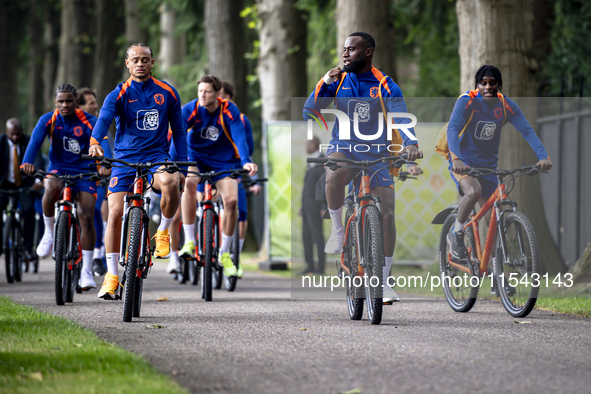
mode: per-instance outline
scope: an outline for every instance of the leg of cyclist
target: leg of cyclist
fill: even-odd
[[[84,291],[92,288],[96,288],[96,284],[93,277],[92,267],[93,259],[93,248],[95,245],[96,234],[94,224],[94,216],[96,201],[96,195],[81,190],[75,197],[78,205],[78,216],[80,221],[79,225],[80,229],[80,239],[82,251],[82,268],[80,280],[80,285]]]
[[[197,187],[201,179],[197,176],[193,174],[187,174],[184,191],[182,195],[182,213],[183,229],[185,238],[185,242],[179,253],[181,255],[194,256],[195,250],[195,225],[197,200],[196,199]],[[197,167],[189,167],[188,171],[200,172]]]
[[[246,192],[242,183],[240,183],[238,189],[238,208],[239,244],[238,253],[241,253],[245,239],[247,229],[248,221],[247,223],[248,205]],[[240,279],[243,275],[242,264],[239,261],[239,265],[237,271],[237,275]]]
[[[168,231],[178,207],[180,200],[180,173],[175,173],[171,174],[166,172],[162,166],[159,170],[154,173],[153,180],[154,178],[153,187],[161,192],[161,221],[155,236],[156,242],[156,247],[154,253],[154,257],[159,259],[168,258],[170,254],[170,239]]]
[[[459,203],[458,214],[452,233],[449,234],[447,240],[450,245],[452,259],[466,259],[467,253],[464,242],[464,227],[469,218],[469,216],[476,204],[480,199],[482,192],[482,187],[478,180],[472,177],[465,175],[459,175],[451,172],[463,196]]]
[[[45,257],[51,254],[53,245],[53,235],[55,219],[55,204],[59,198],[64,185],[64,183],[53,177],[49,177],[44,180],[45,193],[42,200],[45,229],[44,234],[37,248],[37,254],[41,257]]]
[[[167,273],[171,274],[180,272],[180,266],[178,249],[180,245],[180,233],[179,228],[182,222],[182,209],[180,203],[177,211],[173,219],[171,226],[169,230],[171,242],[171,253],[169,262],[167,266]]]
[[[224,214],[221,221],[221,240],[219,252],[221,257],[220,260],[224,268],[224,274],[227,276],[233,276],[237,274],[237,270],[233,263],[229,252],[231,244],[238,218],[238,184],[236,180],[227,177],[216,182],[216,187],[221,196],[224,207]]]
[[[325,253],[334,254],[342,253],[342,248],[344,233],[342,215],[342,209],[345,196],[345,187],[351,180],[353,175],[351,170],[346,168],[341,168],[333,171],[326,167],[326,196],[328,205],[328,209],[332,223],[330,235],[325,247]],[[347,157],[343,152],[332,152],[327,156],[330,158],[346,159]],[[345,166],[348,163],[338,163]]]
[[[120,240],[124,202],[124,197],[128,192],[117,192],[109,194],[108,198],[109,212],[107,227],[105,231],[105,247],[108,273],[105,275],[105,279],[101,288],[98,294],[98,298],[103,298],[107,300],[114,300],[116,291],[119,285],[119,279],[118,272],[120,252]]]
[[[395,200],[394,196],[393,183],[391,187],[379,186],[372,189],[372,194],[379,196],[381,199],[381,209],[383,229],[385,264],[383,270],[383,296],[384,302],[394,302],[400,300],[396,292],[392,289],[391,285],[395,285],[392,280],[388,281],[392,264],[392,260],[396,242],[396,231],[394,219],[394,207]]]

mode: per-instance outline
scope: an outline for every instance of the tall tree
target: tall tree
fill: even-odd
[[[59,57],[57,73],[54,85],[57,86],[67,83],[79,88],[82,81],[81,74],[82,70],[81,59],[82,46],[79,38],[80,30],[78,18],[84,11],[83,4],[80,0],[63,0],[61,4],[61,31],[59,43]]]
[[[177,13],[170,4],[163,3],[160,8],[160,25],[161,29],[160,46],[160,50],[158,56],[158,62],[162,71],[164,78],[174,86],[176,86],[176,82],[169,73],[170,67],[182,63],[186,53],[186,34],[179,35],[176,30],[177,26]]]
[[[140,9],[138,4],[140,0],[124,0],[125,24],[125,35],[126,47],[134,43],[144,43],[150,45],[147,41],[148,37],[148,34],[142,26]],[[123,71],[123,79],[129,78],[129,74],[126,68]]]
[[[119,48],[114,43],[119,37],[125,34],[123,12],[123,8],[121,4],[118,0],[96,0],[96,19],[97,39],[94,51],[94,68],[93,79],[91,87],[96,89],[99,105],[121,80],[122,72],[126,71],[124,64],[124,59],[119,56]]]
[[[0,132],[4,132],[6,120],[18,115],[18,94],[17,75],[19,64],[18,59],[19,37],[22,37],[22,26],[26,26],[26,17],[23,12],[18,3],[8,0],[2,0],[0,4],[2,7],[2,12],[0,12],[0,26],[3,32],[0,36],[0,59],[2,59],[2,71],[0,74]]]
[[[257,0],[258,10],[261,26],[259,33],[260,42],[258,72],[262,104],[262,117],[263,121],[278,120],[291,120],[291,97],[307,97],[306,82],[306,24],[303,18],[302,12],[295,7],[296,0]]]
[[[337,25],[337,54],[341,54],[346,39],[351,33],[359,31],[365,32],[373,36],[376,43],[376,49],[373,61],[375,67],[395,80],[396,80],[394,28],[391,2],[379,0],[337,0],[337,11],[335,16]]]
[[[533,0],[458,0],[457,8],[460,37],[461,76],[461,92],[474,88],[474,73],[482,64],[495,64],[503,73],[503,93],[517,100],[524,114],[536,130],[535,100],[519,98],[535,97],[536,83],[534,74],[536,64],[533,59]],[[511,195],[512,199],[522,203],[518,206],[528,217],[534,226],[541,250],[543,269],[550,272],[566,271],[566,267],[552,238],[544,213],[539,177],[523,177],[518,180]],[[506,126],[501,138],[499,167],[509,169],[517,167],[525,163],[531,164],[537,161],[534,153],[521,134]]]
[[[55,3],[45,3],[45,16],[43,26],[43,54],[44,58],[43,65],[43,112],[48,111],[54,108],[54,93],[56,88],[55,83],[59,53],[58,40],[60,33],[59,13],[55,6]]]
[[[34,123],[41,115],[44,111],[43,94],[43,82],[44,54],[43,41],[39,39],[43,34],[43,19],[47,5],[37,0],[31,0],[31,6],[29,14],[29,19],[27,28],[30,39],[29,44],[29,71],[28,90],[29,94],[28,99],[28,112],[29,124]]]
[[[208,51],[208,65],[209,73],[216,75],[224,81],[230,82],[235,87],[236,93],[233,99],[242,111],[247,110],[246,73],[246,68],[244,38],[244,26],[239,14],[242,8],[242,0],[205,0],[205,7],[206,42]]]

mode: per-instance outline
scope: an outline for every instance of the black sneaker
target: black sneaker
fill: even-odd
[[[93,272],[95,276],[100,276],[104,275],[107,271],[102,262],[102,259],[97,258],[93,260],[92,269]]]
[[[447,241],[449,246],[451,250],[451,256],[453,260],[466,259],[467,255],[467,251],[464,242],[464,231],[457,231],[456,233],[452,232],[447,235]]]

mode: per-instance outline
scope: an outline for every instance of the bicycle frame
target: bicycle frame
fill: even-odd
[[[477,258],[480,263],[479,268],[479,275],[486,275],[488,270],[489,263],[492,252],[497,231],[501,231],[502,227],[502,218],[506,211],[501,211],[502,205],[511,205],[514,212],[517,204],[508,200],[505,183],[499,182],[497,188],[484,205],[475,215],[472,215],[471,220],[464,226],[464,230],[472,226],[475,241]],[[490,220],[486,236],[484,250],[481,246],[481,240],[479,230],[479,221],[494,207]],[[450,256],[448,256],[448,261],[450,265],[469,274],[472,274],[470,268],[452,261]],[[502,241],[501,246],[504,252],[506,247]],[[472,249],[468,248],[469,255]]]
[[[127,250],[126,240],[129,229],[128,218],[133,209],[142,209],[142,226],[139,256],[139,260],[138,269],[136,273],[137,277],[147,278],[147,268],[151,267],[152,263],[151,257],[151,253],[146,253],[149,248],[149,242],[150,238],[148,222],[150,201],[150,197],[143,197],[144,185],[144,176],[141,169],[137,168],[136,171],[132,195],[127,194],[124,199],[124,213],[122,223],[119,263],[124,268],[126,264]]]

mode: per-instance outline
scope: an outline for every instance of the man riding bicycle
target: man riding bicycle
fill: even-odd
[[[188,131],[189,159],[197,162],[197,167],[190,167],[189,170],[198,172],[221,171],[242,168],[249,171],[250,177],[257,173],[257,165],[251,162],[246,138],[246,134],[240,112],[237,106],[229,100],[223,100],[217,96],[223,85],[218,77],[207,75],[198,80],[198,99],[194,99],[183,107],[183,117]],[[238,217],[238,182],[227,175],[214,177],[215,186],[222,198],[224,209],[221,228],[220,261],[224,268],[224,274],[229,277],[237,274],[237,270],[232,261],[229,252]],[[196,215],[196,192],[200,177],[190,174],[187,177],[186,189],[182,197],[182,210],[185,244],[179,253],[194,256],[195,246],[194,226]]]
[[[394,142],[388,141],[386,131],[370,141],[358,137],[353,131],[355,126],[354,120],[357,116],[359,131],[362,135],[370,136],[376,134],[379,118],[387,114],[378,114],[384,111],[400,113],[407,113],[407,108],[401,91],[396,82],[372,66],[375,42],[371,35],[361,32],[350,34],[344,45],[343,54],[344,68],[334,67],[319,82],[307,101],[305,107],[310,108],[326,107],[329,102],[319,99],[323,97],[335,98],[335,107],[349,113],[351,135],[349,140],[339,139],[339,119],[335,123],[326,157],[331,158],[346,158],[356,160],[371,160],[388,155],[388,148]],[[391,266],[396,237],[394,218],[394,192],[392,179],[387,169],[379,165],[372,168],[372,173],[377,173],[372,179],[371,192],[381,198],[381,208],[383,217],[385,264],[383,271],[384,288],[383,295],[384,302],[399,301],[398,295],[386,284]],[[326,167],[326,194],[329,212],[332,224],[330,236],[325,247],[325,252],[333,254],[342,253],[344,234],[342,218],[342,209],[345,196],[345,186],[352,180],[353,171],[343,168],[333,171]],[[418,141],[396,130],[393,134],[397,139],[394,153],[408,153],[408,160],[412,161],[419,157]],[[355,149],[356,144],[371,144],[374,149],[361,153]],[[408,118],[394,118],[396,124],[410,123]],[[304,109],[304,117],[308,118],[310,112]],[[414,135],[414,129],[408,128],[409,132]]]
[[[186,131],[182,121],[181,102],[177,91],[167,83],[153,78],[151,72],[154,62],[152,50],[148,45],[138,43],[132,45],[127,49],[125,63],[131,76],[126,82],[120,84],[105,99],[91,142],[90,155],[101,156],[105,153],[98,143],[107,133],[112,120],[116,119],[116,131],[114,147],[115,158],[131,162],[160,162],[169,160],[169,144],[167,140],[169,122],[180,159],[187,159]],[[109,188],[109,217],[105,240],[108,273],[98,294],[99,298],[113,300],[119,283],[118,268],[121,228],[125,195],[132,192],[135,173],[127,168],[113,168]],[[184,183],[184,174],[169,173],[160,168],[149,178],[153,189],[162,193],[161,204],[162,215],[158,230],[155,236],[156,242],[154,257],[159,259],[168,257],[170,253],[169,228],[179,203],[180,197],[179,189]]]
[[[77,98],[76,89],[71,85],[65,84],[57,87],[55,99],[56,110],[41,116],[33,132],[23,160],[22,168],[25,174],[32,175],[36,170],[34,162],[37,154],[47,136],[51,142],[49,154],[49,166],[48,171],[60,175],[75,175],[89,171],[88,162],[81,159],[81,155],[86,154],[89,150],[91,135],[97,119],[92,115],[76,108]],[[93,219],[97,187],[96,182],[81,179],[73,190],[78,207],[81,233],[80,238],[82,253],[82,269],[80,279],[80,287],[87,290],[96,287],[92,272],[93,250],[96,236]],[[64,183],[56,178],[48,176],[44,181],[45,191],[42,202],[45,227],[44,235],[37,248],[37,254],[42,258],[52,253],[55,216],[54,205],[60,198]],[[101,175],[108,176],[109,170],[103,168],[99,169]]]
[[[447,129],[447,140],[449,148],[448,160],[450,173],[462,197],[459,203],[457,219],[453,229],[447,240],[450,245],[452,260],[466,259],[467,253],[464,242],[464,227],[477,201],[483,206],[499,185],[495,174],[482,176],[477,179],[467,175],[471,167],[497,169],[499,147],[502,127],[509,121],[528,142],[536,154],[539,161],[537,163],[542,171],[548,171],[553,166],[542,143],[516,103],[499,92],[502,88],[502,76],[500,70],[492,65],[484,65],[475,73],[475,89],[461,95],[456,102]],[[490,221],[490,210],[486,216],[486,222]]]

